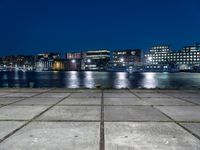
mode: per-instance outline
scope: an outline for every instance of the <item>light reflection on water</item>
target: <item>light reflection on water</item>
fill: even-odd
[[[30,83],[33,83],[34,87],[58,87],[63,88],[61,87],[70,88],[94,88],[99,83],[102,87],[109,88],[200,88],[200,73],[151,73],[153,72],[145,73],[136,73],[130,74],[123,72],[98,72],[86,71],[84,72],[70,71],[68,72],[0,72],[0,87],[29,87]]]
[[[114,87],[117,88],[125,88],[129,87],[129,85],[128,74],[125,72],[116,72],[114,79]]]
[[[79,83],[78,72],[74,71],[73,71],[69,73],[69,77],[67,78],[68,77],[63,78],[65,79],[66,86],[67,84],[69,88],[78,88],[79,87]]]
[[[87,71],[88,72],[84,72],[84,76],[83,83],[86,88],[91,88],[95,87],[95,83],[94,78],[95,78],[93,72]]]
[[[145,73],[143,74],[144,76],[142,83],[142,87],[147,88],[156,88],[158,83],[156,79],[156,73],[150,72],[152,73]]]

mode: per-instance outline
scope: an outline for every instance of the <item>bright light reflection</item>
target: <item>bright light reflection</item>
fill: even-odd
[[[144,76],[142,83],[142,87],[147,88],[156,88],[158,83],[157,82],[156,77],[156,73],[145,73],[143,74]]]
[[[87,71],[83,74],[85,74],[84,77],[85,75],[84,79],[83,83],[84,81],[84,86],[88,88],[92,88],[95,87],[95,83],[93,75],[93,72]]]
[[[70,71],[69,73],[69,77],[66,81],[67,84],[68,82],[68,87],[71,88],[78,88],[79,86],[79,84],[80,80],[79,82],[78,72],[76,71]]]
[[[125,88],[129,87],[128,74],[124,72],[118,72],[117,74],[116,72],[115,81],[114,79],[114,84],[115,88]]]

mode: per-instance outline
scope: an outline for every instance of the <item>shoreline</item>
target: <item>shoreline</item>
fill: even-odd
[[[25,71],[21,70],[13,70],[9,71],[9,70],[4,71],[0,70],[0,73],[5,72],[40,72],[38,73],[43,72],[106,72],[113,73],[111,72],[115,73],[119,72],[120,73],[127,73],[131,74],[138,73],[200,73],[200,71],[136,71],[131,73],[127,71],[116,71],[100,70],[45,70],[41,71],[33,70],[29,70]]]

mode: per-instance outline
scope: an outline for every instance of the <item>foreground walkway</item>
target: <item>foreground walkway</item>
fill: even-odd
[[[0,150],[90,150],[200,150],[200,91],[194,90],[129,90],[81,90],[59,89],[0,89]]]

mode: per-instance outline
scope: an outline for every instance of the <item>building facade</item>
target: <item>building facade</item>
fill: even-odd
[[[84,70],[84,59],[85,53],[81,52],[68,52],[70,53],[66,53],[65,57],[67,60],[67,70]]]
[[[33,70],[34,68],[35,57],[33,56],[19,55],[15,55],[17,56],[5,56],[0,59],[0,65],[1,70],[20,70],[24,71],[29,70]]]
[[[196,44],[193,46],[187,46],[183,47],[183,49],[177,52],[172,52],[169,46],[156,46],[151,48],[148,54],[145,55],[145,59],[146,69],[157,69],[159,70],[176,68],[180,70],[190,70],[194,68],[194,66],[199,66],[200,64],[200,44]]]
[[[56,71],[63,71],[67,70],[67,60],[65,59],[55,59],[53,62],[53,70]]]
[[[60,54],[58,53],[45,53],[41,54],[38,54],[36,60],[35,65],[35,69],[38,71],[50,71],[54,69],[54,61],[60,59]]]
[[[105,70],[107,66],[109,61],[110,61],[110,51],[106,50],[95,50],[93,51],[87,51],[84,59],[85,66],[85,70]]]

